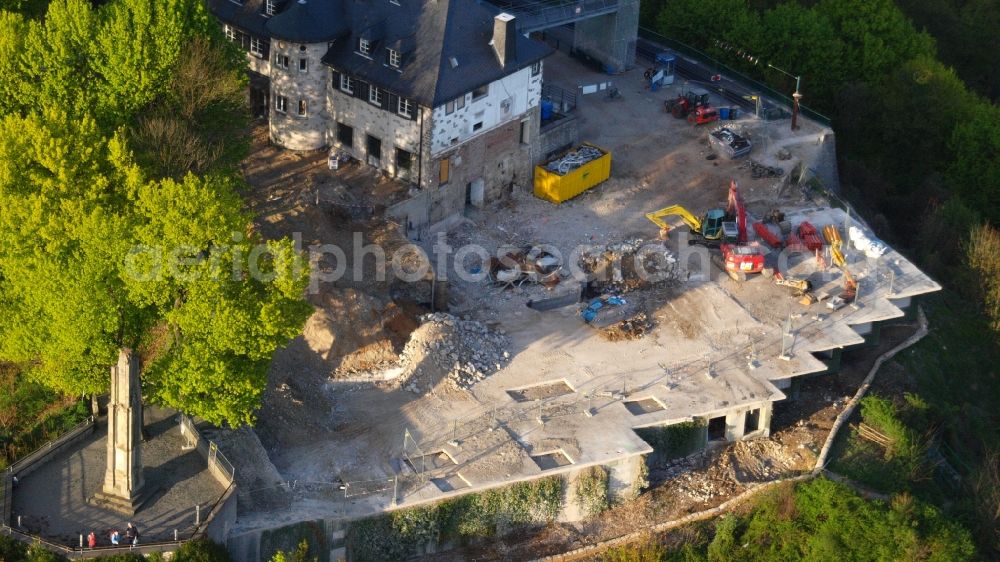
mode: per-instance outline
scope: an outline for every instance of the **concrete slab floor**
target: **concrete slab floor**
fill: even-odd
[[[153,407],[145,407],[147,439],[142,446],[145,486],[153,494],[136,515],[130,518],[117,513],[91,505],[87,500],[102,488],[105,473],[107,433],[106,422],[99,423],[96,431],[82,442],[65,451],[22,479],[14,488],[12,510],[14,523],[20,515],[24,530],[66,546],[79,546],[79,535],[96,532],[100,546],[110,545],[109,536],[112,528],[124,532],[127,522],[132,521],[140,530],[142,542],[172,540],[175,528],[183,539],[194,530],[196,504],[201,506],[203,519],[208,514],[208,510],[224,492],[224,486],[209,473],[205,459],[195,450],[184,450],[186,443],[175,420],[176,412]]]

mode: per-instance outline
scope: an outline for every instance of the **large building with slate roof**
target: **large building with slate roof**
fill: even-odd
[[[247,50],[251,79],[251,101],[257,114],[268,114],[272,142],[292,150],[309,150],[331,147],[425,190],[435,190],[422,204],[400,210],[410,229],[433,223],[458,212],[467,203],[479,205],[499,197],[514,184],[530,183],[532,159],[538,157],[539,109],[543,60],[551,51],[549,47],[516,32],[514,17],[473,0],[208,0],[211,12],[222,22],[226,36]]]

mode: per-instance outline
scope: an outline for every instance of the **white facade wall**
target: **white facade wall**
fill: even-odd
[[[463,108],[454,110],[451,114],[447,114],[447,104],[434,108],[431,147],[431,155],[435,156],[455,145],[491,130],[504,123],[520,118],[530,110],[539,105],[541,96],[542,71],[540,62],[537,74],[533,75],[530,66],[489,84],[488,95],[473,101],[471,91],[464,95],[465,104]],[[483,123],[480,128],[476,129],[476,123]]]
[[[271,80],[270,105],[270,136],[274,143],[293,150],[313,150],[325,146],[329,119],[326,106],[326,87],[330,79],[330,70],[320,61],[330,47],[325,43],[302,44],[272,39],[270,46],[269,76]],[[278,106],[279,95],[287,99],[287,107],[283,113]],[[299,100],[306,103],[306,116],[298,116]],[[282,56],[288,56],[288,65],[285,69],[275,62]],[[306,60],[306,70],[300,70],[300,59]]]

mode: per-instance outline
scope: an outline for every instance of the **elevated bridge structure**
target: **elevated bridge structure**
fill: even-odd
[[[639,0],[490,0],[491,4],[515,16],[519,32],[527,34],[573,24],[573,49],[599,61],[609,73],[615,73],[623,71],[634,66],[638,30]]]

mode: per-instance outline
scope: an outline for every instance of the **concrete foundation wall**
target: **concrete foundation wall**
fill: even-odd
[[[210,515],[210,519],[206,522],[205,535],[213,541],[221,544],[225,544],[230,530],[236,522],[237,516],[237,500],[236,487],[232,486],[227,491],[225,496]]]
[[[576,22],[574,33],[574,48],[600,60],[610,72],[621,72],[633,67],[635,63],[635,48],[637,36],[639,12],[639,0],[620,0],[618,10],[613,13]]]
[[[302,44],[272,39],[269,67],[271,80],[270,135],[272,141],[281,146],[294,150],[314,150],[326,146],[326,132],[328,128],[328,115],[326,107],[326,86],[330,80],[330,70],[320,61],[328,49],[327,43]],[[279,96],[287,97],[287,107],[284,113],[278,110],[276,105]],[[288,56],[288,69],[279,67],[275,62],[282,55]],[[306,103],[306,115],[301,117],[297,114],[300,100]],[[306,71],[299,70],[299,59],[306,59]]]
[[[770,433],[770,426],[773,408],[772,402],[763,402],[753,406],[732,411],[726,414],[726,441],[737,441],[743,439],[758,437],[767,437]],[[759,409],[758,422],[758,428],[756,431],[744,432],[746,418],[749,413],[755,409]]]
[[[394,177],[409,181],[416,182],[419,174],[418,154],[429,145],[421,142],[421,125],[426,123],[429,110],[421,108],[416,120],[407,119],[393,112],[376,106],[367,101],[343,92],[332,84],[328,86],[327,101],[330,113],[328,136],[328,144],[349,152],[356,159],[384,170]],[[400,148],[413,154],[412,162],[409,170],[398,168],[396,161],[395,148]],[[338,123],[342,123],[353,128],[352,146],[348,147],[338,140]],[[381,154],[368,154],[367,139],[368,134],[382,141]]]

